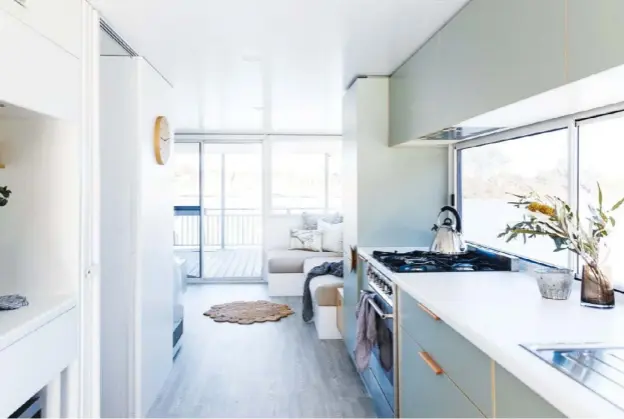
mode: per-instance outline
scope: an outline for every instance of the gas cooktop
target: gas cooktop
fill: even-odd
[[[464,272],[487,271],[513,271],[517,270],[514,266],[514,259],[502,255],[497,253],[492,253],[479,249],[477,250],[469,250],[467,253],[459,255],[446,255],[424,251],[417,250],[405,253],[376,251],[372,252],[373,257],[394,272],[402,273],[425,272]]]

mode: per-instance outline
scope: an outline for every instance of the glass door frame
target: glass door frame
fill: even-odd
[[[198,139],[188,138],[188,134],[185,134],[183,139],[176,138],[175,143],[190,143],[199,144],[199,211],[200,215],[199,222],[199,275],[196,277],[188,277],[188,280],[192,282],[205,283],[208,278],[204,277],[205,222],[205,217],[204,192],[205,186],[204,177],[205,165],[204,158],[206,144],[261,144],[261,199],[260,207],[262,223],[264,225],[266,214],[267,203],[266,201],[267,185],[270,185],[270,179],[267,180],[266,156],[267,142],[267,135],[198,135]],[[221,196],[221,236],[223,244],[225,229],[225,195],[222,191]],[[221,166],[221,190],[224,191],[225,173],[225,155],[222,155]],[[264,249],[264,245],[262,245],[262,252]],[[264,236],[261,241],[264,243]]]

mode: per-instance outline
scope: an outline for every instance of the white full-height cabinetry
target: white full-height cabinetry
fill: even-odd
[[[80,372],[92,367],[79,368],[80,328],[84,312],[79,295],[84,288],[81,255],[85,253],[81,236],[81,221],[85,219],[82,197],[83,151],[92,138],[84,129],[83,93],[93,87],[83,84],[85,51],[91,52],[84,40],[90,7],[84,0],[0,0],[0,148],[0,184],[13,190],[8,205],[0,209],[0,265],[3,271],[0,281],[0,295],[21,294],[28,299],[29,305],[17,310],[0,312],[0,369],[7,378],[0,385],[0,417],[7,417],[38,392],[42,395],[44,417],[77,417],[81,408],[80,387],[88,394],[91,383],[80,382]]]
[[[351,250],[359,246],[428,246],[432,238],[431,229],[440,208],[448,202],[448,149],[444,147],[390,148],[388,144],[389,116],[389,79],[385,77],[358,78],[345,94],[343,102],[343,189],[345,274],[343,319],[346,346],[352,356],[355,345],[355,308],[362,285],[362,272],[350,268],[357,263]],[[375,382],[367,382],[367,373],[361,374],[367,386],[374,386]]]
[[[72,55],[79,58],[81,54],[82,42],[82,8],[83,0],[0,0],[0,8],[25,24],[35,31]]]
[[[81,34],[82,0],[26,1],[27,6],[22,6],[13,0],[0,0],[0,97],[0,101],[62,120],[78,121],[81,116],[81,63],[80,56],[82,43]]]

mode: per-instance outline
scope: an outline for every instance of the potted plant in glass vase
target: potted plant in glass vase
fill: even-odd
[[[518,199],[508,204],[527,210],[523,220],[512,225],[507,225],[505,229],[498,237],[505,237],[507,242],[521,237],[525,240],[541,236],[548,236],[554,241],[555,251],[569,250],[578,255],[584,262],[582,275],[581,300],[582,305],[600,308],[613,308],[615,301],[611,271],[607,264],[609,255],[609,250],[606,239],[617,224],[613,214],[624,202],[623,197],[610,208],[604,208],[602,190],[598,183],[598,205],[588,205],[589,216],[583,219],[563,200],[555,196],[546,195],[542,196],[535,192],[524,194],[510,194]],[[544,295],[543,289],[545,278],[538,278],[543,297],[554,298]],[[570,277],[566,298],[569,293],[572,275]]]

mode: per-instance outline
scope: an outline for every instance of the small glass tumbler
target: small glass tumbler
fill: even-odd
[[[557,300],[566,300],[570,295],[574,278],[574,274],[572,270],[568,269],[544,268],[536,269],[538,287],[543,298]]]

